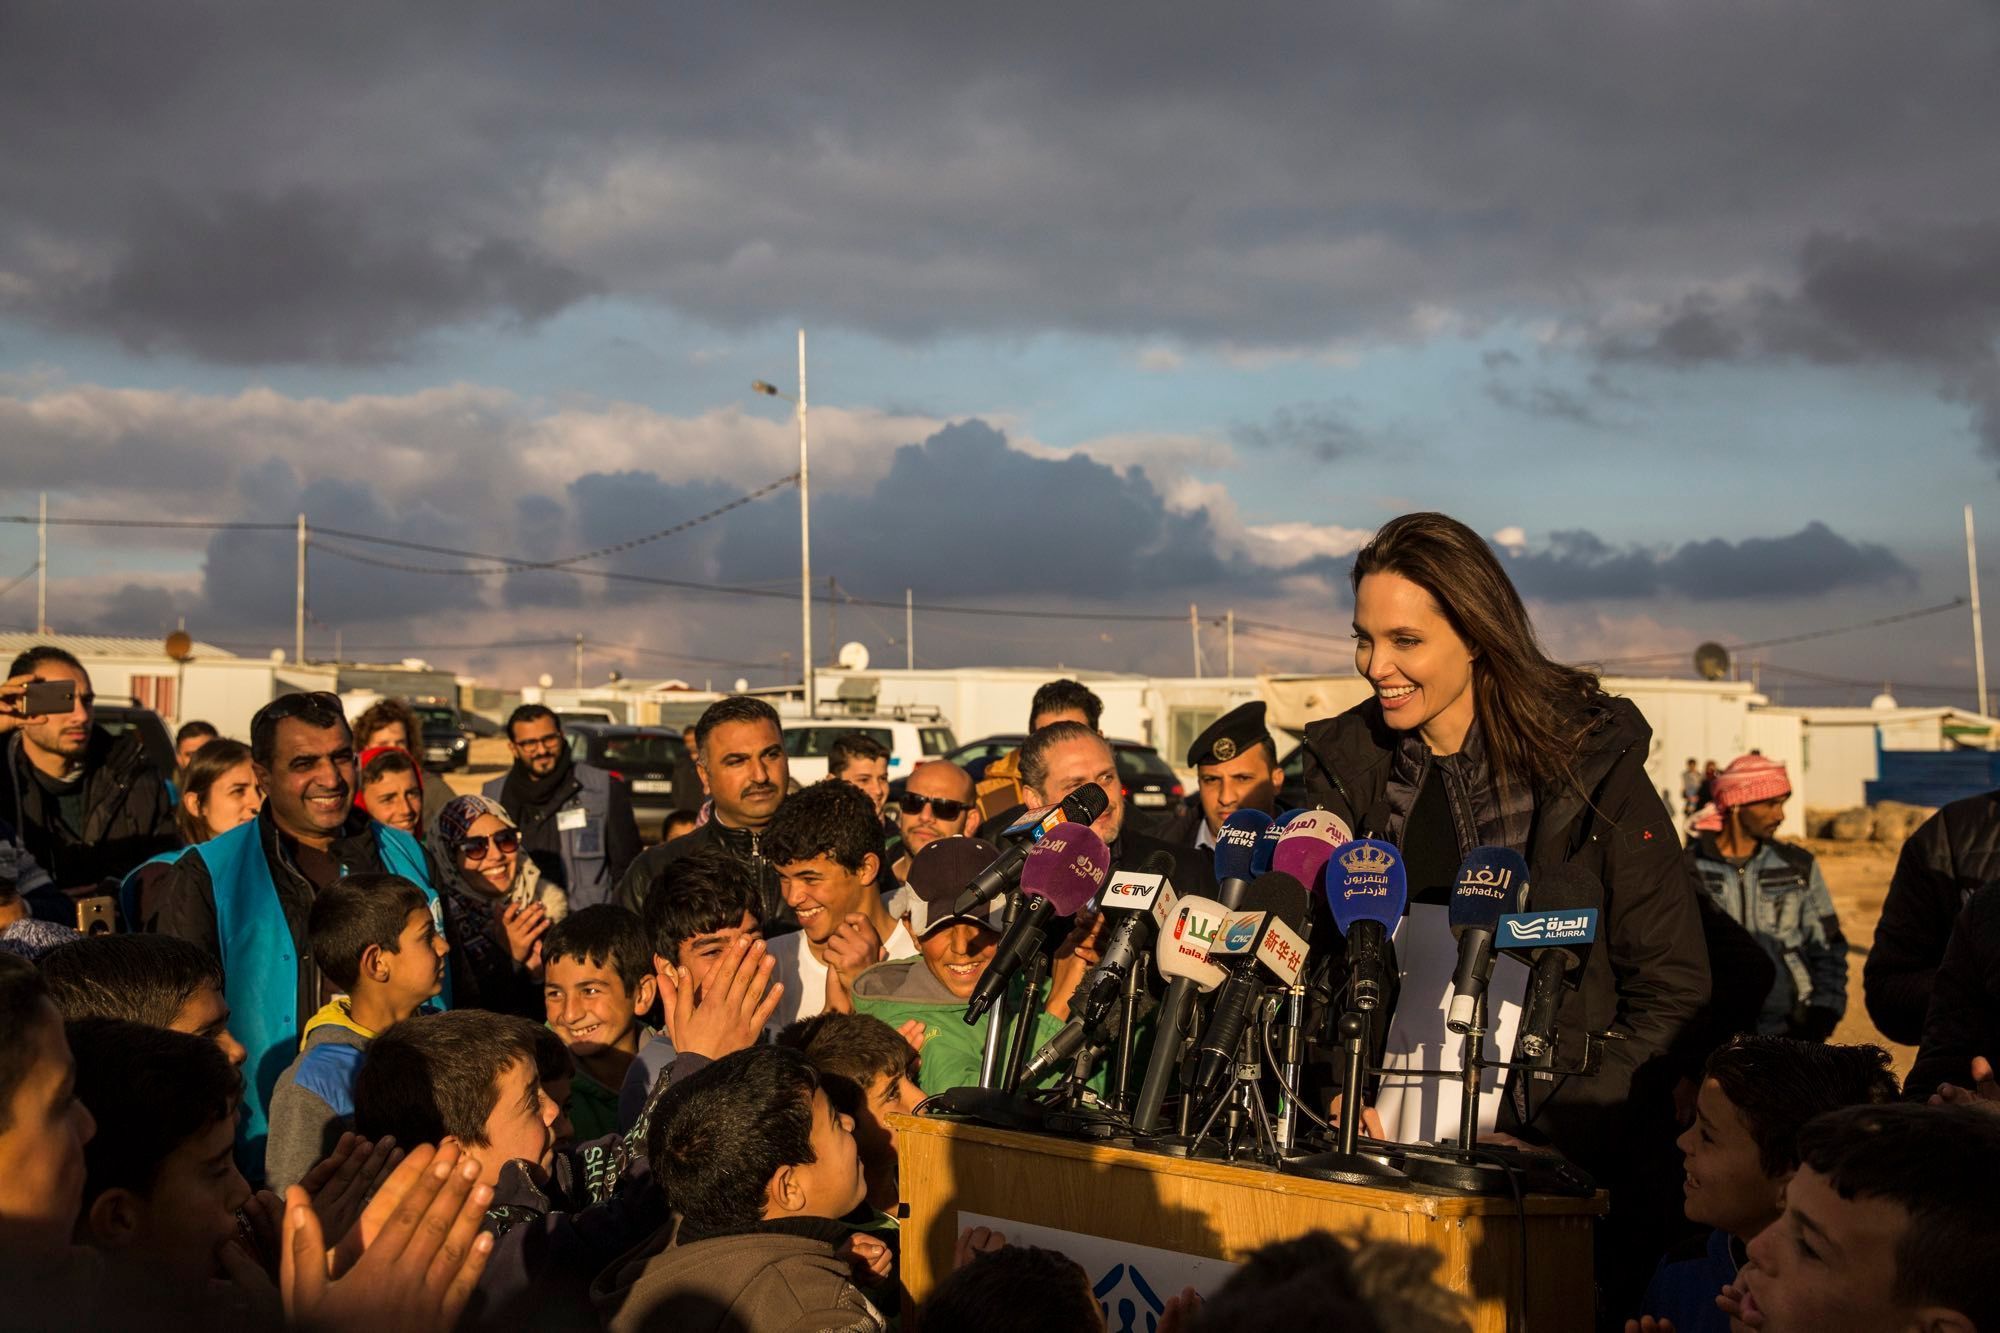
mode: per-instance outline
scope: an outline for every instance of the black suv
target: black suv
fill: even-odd
[[[444,772],[464,767],[468,761],[469,737],[458,710],[451,705],[434,703],[411,703],[422,730],[421,746],[423,766],[429,771]]]
[[[676,764],[688,754],[678,731],[665,728],[569,721],[562,727],[574,761],[596,767],[624,780],[630,791],[634,813],[641,821],[661,820],[680,805],[675,798],[673,781]]]

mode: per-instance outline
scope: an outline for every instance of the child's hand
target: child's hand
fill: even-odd
[[[1053,1017],[1066,1021],[1069,1017],[1069,1004],[1079,983],[1100,958],[1098,947],[1105,923],[1105,914],[1080,912],[1069,934],[1058,948],[1050,974],[1051,984],[1045,1011]]]
[[[1203,1298],[1194,1288],[1188,1287],[1166,1301],[1157,1326],[1157,1333],[1183,1333],[1189,1322],[1199,1314],[1203,1304]]]
[[[677,1052],[703,1054],[714,1060],[755,1044],[775,1013],[784,985],[771,980],[775,962],[763,940],[740,936],[733,941],[705,979],[700,995],[685,970],[676,970],[663,987],[662,1001],[668,1024],[668,1036]]]
[[[397,1149],[393,1137],[386,1135],[373,1143],[352,1132],[343,1134],[332,1152],[308,1171],[298,1184],[308,1193],[324,1234],[337,1247],[356,1224],[378,1184],[395,1168],[404,1155]]]
[[[898,1031],[914,1052],[920,1053],[928,1039],[930,1030],[921,1019],[909,1019],[900,1025]]]
[[[823,946],[823,957],[830,971],[838,971],[849,988],[861,972],[881,961],[884,951],[880,935],[872,921],[863,913],[848,913]]]
[[[1739,1274],[1738,1280],[1723,1286],[1716,1299],[1716,1305],[1732,1320],[1732,1328],[1741,1327],[1755,1329],[1765,1327],[1765,1318],[1749,1295],[1747,1285]]]
[[[291,1322],[339,1329],[367,1327],[373,1333],[443,1333],[454,1326],[492,1252],[493,1238],[479,1229],[493,1190],[477,1183],[478,1169],[453,1148],[434,1149],[422,1144],[393,1174],[370,1212],[379,1224],[360,1256],[343,1275],[330,1279],[324,1237],[305,1191],[296,1185],[288,1191],[280,1288],[285,1314]]]
[[[865,1286],[873,1286],[889,1279],[892,1269],[892,1255],[886,1244],[877,1238],[864,1232],[857,1232],[850,1235],[839,1251],[848,1261],[856,1283]]]
[[[953,1270],[964,1268],[982,1254],[997,1250],[1005,1246],[1007,1242],[1004,1233],[984,1227],[971,1227],[961,1231],[955,1246]]]

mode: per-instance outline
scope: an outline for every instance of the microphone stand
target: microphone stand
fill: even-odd
[[[1411,1179],[1384,1157],[1362,1153],[1359,1134],[1366,1086],[1369,1014],[1351,1007],[1343,1010],[1335,1025],[1342,1046],[1343,1058],[1341,1111],[1335,1150],[1283,1160],[1279,1168],[1287,1173],[1324,1181],[1387,1188],[1407,1187]]]
[[[1274,1127],[1259,1089],[1263,1071],[1258,1051],[1262,1028],[1269,1022],[1269,1009],[1260,1003],[1257,1022],[1246,1025],[1241,1037],[1231,1085],[1218,1097],[1188,1147],[1187,1155],[1191,1158],[1220,1156],[1225,1161],[1236,1162],[1238,1140],[1247,1122],[1252,1131],[1251,1151],[1260,1165],[1274,1165],[1282,1159]],[[1202,1142],[1213,1137],[1221,1152],[1202,1152]],[[1224,1117],[1224,1132],[1216,1135],[1211,1132],[1218,1117]]]
[[[1128,969],[1119,1006],[1119,1021],[1107,1086],[1111,1105],[1122,1114],[1131,1109],[1130,1084],[1132,1058],[1134,1053],[1138,999],[1144,976],[1145,960],[1139,959]]]
[[[990,1090],[1002,1089],[1001,1066],[1006,1047],[1008,1001],[1007,994],[1004,989],[988,1012],[988,1026],[982,1049],[978,1086]],[[1010,893],[1002,928],[1003,938],[1020,908],[1020,899],[1018,893]]]
[[[1289,1153],[1294,1147],[1298,1109],[1294,1093],[1300,1082],[1303,1053],[1303,1031],[1304,985],[1295,982],[1287,989],[1284,1000],[1283,1045],[1280,1057],[1278,1144],[1282,1153]]]
[[[1038,949],[1028,963],[1019,1011],[1015,1016],[1013,1034],[1002,1085],[1010,1094],[1016,1091],[1034,1038],[1035,1016],[1039,1011],[1040,989],[1049,967],[1047,953]]]

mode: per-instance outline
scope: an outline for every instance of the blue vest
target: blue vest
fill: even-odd
[[[155,858],[154,862],[175,860],[190,851],[202,858],[211,880],[231,1033],[247,1048],[245,1092],[238,1133],[239,1151],[250,1161],[261,1161],[270,1100],[277,1081],[298,1053],[304,1017],[298,1011],[298,963],[291,934],[261,842],[260,821],[253,819],[207,842]],[[383,870],[413,881],[423,889],[440,936],[445,933],[441,905],[433,889],[422,848],[411,836],[377,821],[372,825]],[[434,1007],[450,1008],[451,996],[448,970]],[[123,897],[136,898],[137,872],[125,881]]]
[[[571,770],[579,788],[566,804],[582,808],[586,817],[581,827],[559,830],[565,890],[570,911],[613,901],[614,884],[608,878],[607,842],[612,779],[603,769],[577,762]],[[485,784],[481,794],[501,805],[508,774],[504,773]],[[520,824],[524,812],[509,810],[510,815]]]

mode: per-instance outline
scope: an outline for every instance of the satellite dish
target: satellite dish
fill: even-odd
[[[841,647],[837,656],[837,663],[843,669],[854,672],[861,672],[867,670],[870,660],[870,655],[865,645],[858,641],[850,641]]]
[[[1870,703],[1869,707],[1874,710],[1888,711],[1897,709],[1900,705],[1893,695],[1885,691],[1873,697]]]
[[[733,693],[740,695],[746,693],[749,688],[749,684],[746,678],[738,677],[733,684]]]
[[[176,630],[166,636],[164,647],[166,655],[177,662],[185,662],[192,657],[193,640],[184,630]]]
[[[274,648],[269,655],[269,659],[273,664],[282,665],[286,660],[286,654],[284,649],[280,648]]]
[[[1730,668],[1730,657],[1725,647],[1711,641],[1700,644],[1695,651],[1693,661],[1696,672],[1702,678],[1708,680],[1720,680],[1726,677]]]
[[[542,673],[538,679],[538,684],[544,689],[552,687],[554,678],[550,673]]]

